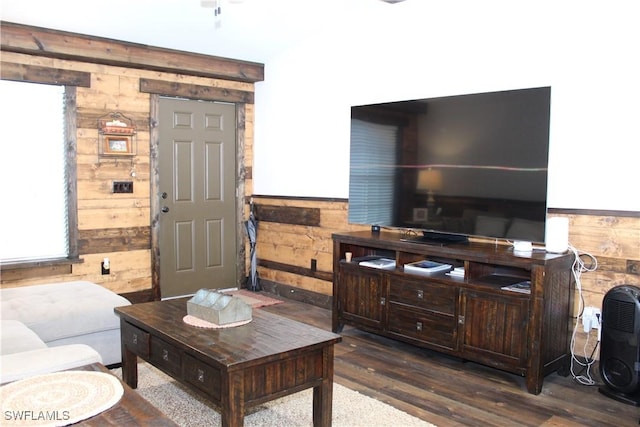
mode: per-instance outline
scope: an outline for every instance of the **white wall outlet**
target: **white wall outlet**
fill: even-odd
[[[110,262],[109,258],[105,257],[101,263],[101,271],[102,275],[109,275],[110,273]]]
[[[583,329],[585,333],[589,333],[591,329],[595,328],[599,330],[601,323],[601,310],[596,307],[585,307],[582,315],[582,319]]]

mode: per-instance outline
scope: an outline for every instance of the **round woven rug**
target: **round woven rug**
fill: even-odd
[[[76,423],[98,414],[114,406],[122,397],[124,390],[118,378],[108,373],[85,371],[65,371],[55,373],[35,376],[14,382],[0,387],[0,405],[2,409],[2,426],[62,426]]]

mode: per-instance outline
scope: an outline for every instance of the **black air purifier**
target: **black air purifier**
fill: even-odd
[[[629,285],[615,286],[608,291],[603,299],[600,360],[600,372],[604,385],[598,389],[602,394],[625,403],[640,406],[640,288]]]

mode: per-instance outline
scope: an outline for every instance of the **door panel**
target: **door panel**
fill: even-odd
[[[224,240],[223,231],[223,222],[219,220],[212,220],[207,222],[207,244],[206,246],[209,250],[207,254],[207,267],[218,267],[222,265],[223,255],[223,249],[220,244]]]
[[[175,221],[175,247],[178,249],[175,254],[176,264],[176,271],[186,272],[187,271],[193,271],[195,267],[193,252],[194,240],[194,233],[195,229],[193,221]]]
[[[159,193],[167,196],[160,199],[159,232],[160,285],[162,298],[192,294],[202,288],[222,288],[236,286],[236,236],[236,176],[235,105],[228,104],[161,98],[159,110],[159,140],[158,153]]]

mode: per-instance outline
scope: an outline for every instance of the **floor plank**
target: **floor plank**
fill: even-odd
[[[335,382],[391,405],[405,412],[439,426],[528,426],[535,427],[582,426],[605,427],[639,426],[640,408],[611,399],[598,392],[597,387],[580,385],[569,376],[564,377],[554,373],[546,377],[542,391],[538,396],[527,393],[524,378],[475,363],[469,362],[361,331],[347,326],[342,333],[343,341],[336,346],[334,362]],[[331,311],[293,300],[285,300],[284,304],[270,306],[263,309],[327,330],[331,330]],[[595,380],[598,372],[591,372]]]

